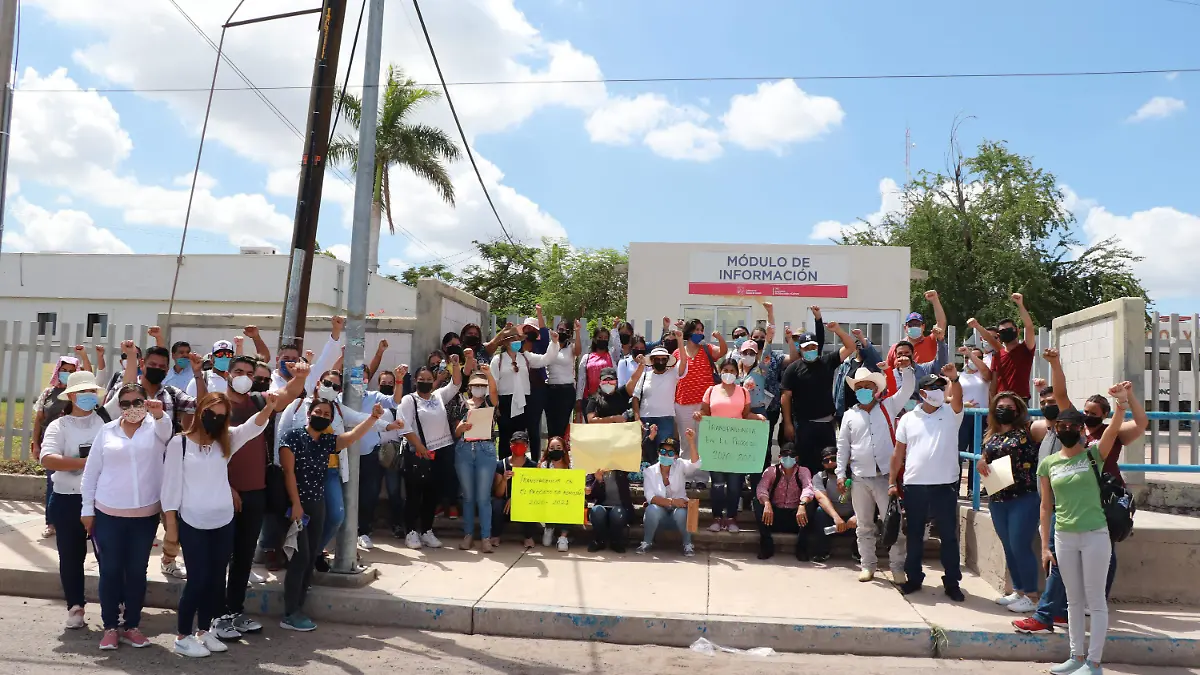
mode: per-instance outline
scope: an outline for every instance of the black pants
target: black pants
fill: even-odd
[[[492,520],[492,536],[496,538],[501,537],[506,529],[508,524],[512,522],[509,514],[504,511],[507,500],[501,497],[493,497]],[[534,539],[541,529],[538,523],[518,523],[524,538],[529,539]]]
[[[574,384],[552,384],[547,387],[545,410],[548,437],[553,437],[557,436],[564,437],[567,433],[572,416],[576,399],[576,389]]]
[[[233,547],[235,526],[233,521],[214,529],[196,529],[181,518],[177,518],[180,542],[187,560],[188,576],[179,602],[177,626],[177,634],[188,635],[197,630],[209,630],[214,620],[219,617],[224,606],[223,592],[226,580],[226,570]]]
[[[797,533],[795,550],[797,558],[806,558],[810,555],[828,555],[829,547],[828,539],[824,532],[824,527],[832,523],[832,519],[822,511],[815,501],[809,502],[806,507],[808,518],[807,525],[802,529],[796,521],[797,509],[774,508],[772,525],[763,525],[763,514],[765,510],[761,502],[756,501],[754,507],[755,516],[760,538],[760,553],[774,554],[774,541],[771,533]],[[820,516],[829,521],[817,527]]]
[[[497,446],[498,458],[503,459],[511,456],[511,439],[514,432],[527,430],[525,411],[515,417],[510,417],[513,395],[504,395],[499,397],[498,424],[499,437]],[[540,446],[533,446],[532,438],[527,455],[536,462]]]
[[[235,513],[233,524],[232,554],[229,561],[228,580],[225,591],[225,614],[240,614],[244,612],[246,589],[258,541],[263,525],[266,507],[266,494],[265,490],[243,491],[239,493],[242,504],[241,511]],[[192,563],[188,561],[190,571]]]
[[[795,440],[795,445],[798,455],[797,459],[799,465],[809,469],[814,476],[823,470],[822,451],[827,447],[836,446],[836,436],[833,422],[818,422],[807,420],[794,420]]]
[[[78,494],[55,494],[52,500],[47,514],[56,531],[56,542],[59,558],[59,574],[68,609],[77,606],[82,607],[86,605],[84,564],[86,559],[88,534],[81,521],[81,509],[82,497]]]
[[[938,485],[904,485],[904,507],[906,518],[906,546],[905,573],[910,583],[921,584],[924,578],[923,563],[925,527],[930,519],[937,523],[940,540],[940,557],[944,572],[944,588],[957,588],[961,580],[960,557],[958,538],[958,503],[955,483]]]
[[[403,475],[405,488],[405,522],[409,530],[421,533],[431,531],[440,493],[439,462],[448,463],[453,471],[454,445],[434,450],[436,457],[432,460],[423,460],[410,455],[405,458],[406,464]]]
[[[455,443],[437,451],[433,464],[436,487],[436,498],[441,507],[448,508],[457,504],[462,496],[455,466]]]
[[[526,398],[525,408],[522,414],[525,423],[524,427],[529,436],[530,457],[535,463],[539,460],[541,445],[541,420],[546,407],[548,388],[544,386],[534,386]],[[551,433],[550,437],[555,436]]]
[[[376,445],[370,454],[360,456],[360,484],[358,518],[358,536],[370,535],[375,524],[376,510],[379,501],[384,475],[384,470],[379,461],[380,446]]]
[[[768,446],[764,459],[763,472],[769,467],[772,462],[771,444],[775,442],[776,435],[775,433],[780,414],[779,408],[773,410],[769,410],[766,414],[769,423]],[[756,501],[755,493],[762,476],[762,472],[749,475],[749,483],[751,495],[746,499],[745,508],[751,510],[751,501]],[[780,446],[784,442],[781,439]]]
[[[316,558],[321,554],[321,539],[325,515],[323,499],[312,503],[301,503],[304,513],[309,516],[309,523],[298,533],[296,550],[288,561],[284,585],[285,609],[285,616],[291,616],[302,610],[308,591],[311,586]]]
[[[607,544],[623,545],[627,537],[626,530],[630,516],[623,506],[605,506],[597,504],[590,507],[590,521],[593,532],[593,538],[595,542],[602,545]]]

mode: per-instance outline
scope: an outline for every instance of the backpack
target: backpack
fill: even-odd
[[[1122,542],[1132,534],[1134,516],[1136,512],[1136,503],[1127,488],[1115,477],[1110,474],[1101,472],[1089,449],[1087,458],[1099,485],[1101,506],[1107,522],[1110,538],[1114,542]]]
[[[707,359],[710,367],[713,384],[716,385],[721,383],[719,372],[715,362],[707,345],[701,343],[700,347]],[[681,354],[686,356],[686,351],[682,351]]]

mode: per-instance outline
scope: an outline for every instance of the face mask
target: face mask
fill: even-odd
[[[313,430],[320,432],[322,432],[329,428],[332,422],[332,419],[313,415],[315,416],[310,416],[310,425]]]
[[[616,390],[616,385],[609,383],[605,384],[600,384],[600,390],[605,394],[611,394]]]
[[[562,460],[564,456],[564,451],[560,449],[553,449],[548,451],[547,458],[552,462],[557,462]]]
[[[1081,430],[1070,430],[1066,431],[1057,432],[1057,437],[1064,447],[1074,447],[1080,443],[1082,436]]]
[[[131,424],[139,424],[143,421],[147,414],[145,407],[132,407],[122,411],[122,420]]]
[[[652,367],[655,372],[660,374],[665,372],[667,368],[666,362],[659,361],[655,361],[652,363]]]
[[[557,333],[560,346],[566,345],[570,339],[570,334],[564,331],[560,331]]]
[[[477,347],[481,345],[481,340],[479,337],[472,334],[473,335],[466,336],[462,338],[462,343],[469,347]]]
[[[659,455],[659,461],[660,465],[668,467],[672,466],[674,464],[675,458],[667,456]]]
[[[1041,407],[1044,418],[1050,421],[1054,421],[1057,417],[1060,411],[1058,404],[1048,404]]]
[[[641,349],[636,349],[631,351],[631,355],[635,360],[639,356],[645,356],[647,350]]]
[[[288,366],[288,362],[280,361],[279,364],[279,372],[282,377],[286,378],[290,378],[291,374]]]
[[[619,336],[619,340],[622,345],[626,345],[630,344],[631,340],[631,335],[621,333]]]
[[[601,351],[599,352],[607,351],[609,347],[609,340],[604,339],[602,340],[595,340],[593,343],[593,351]]]
[[[765,339],[758,339],[754,341],[757,346],[760,354],[764,350],[765,346]]]
[[[743,355],[740,359],[741,364],[748,367],[753,365],[757,362],[757,357],[753,355]]]
[[[527,447],[522,444],[513,444],[511,447],[512,456],[517,457],[524,457],[527,452]]]
[[[1004,407],[1006,408],[997,408],[995,412],[995,418],[998,423],[1003,424],[1011,424],[1017,419],[1017,414],[1015,409]]]
[[[737,337],[739,338],[734,338],[733,342],[735,348],[740,348],[741,346],[747,339],[746,337]]]
[[[906,411],[913,411],[916,407],[916,401],[909,399],[904,406]]]
[[[485,386],[475,386],[471,388],[471,393],[473,397],[480,398],[487,397],[490,391],[489,387]]]
[[[797,463],[797,458],[789,456],[784,456],[786,457],[781,457],[780,462],[784,469],[791,469],[795,467]]]
[[[183,370],[189,368],[191,363],[189,358],[178,358],[175,360],[175,364],[178,369]]]
[[[201,419],[202,426],[206,434],[211,438],[217,438],[224,431],[227,415],[219,415],[210,410],[205,410]]]
[[[813,362],[818,358],[819,354],[818,350],[807,350],[802,353],[803,359],[808,362]]]
[[[668,350],[669,352],[673,352],[678,349],[678,340],[665,340],[663,343],[664,348]]]
[[[322,385],[317,388],[317,394],[320,399],[328,401],[334,401],[337,396],[337,392],[330,386]]]
[[[245,375],[238,375],[233,378],[230,383],[231,389],[240,394],[245,394],[252,390],[254,385],[253,379]]]
[[[1008,343],[1017,339],[1017,330],[1014,328],[1005,328],[998,331],[998,336],[1001,342]]]
[[[222,372],[227,372],[233,357],[226,357],[214,357],[213,362],[213,369]]]
[[[522,343],[515,341],[510,343],[509,347],[511,351],[515,352],[519,352],[522,347]]]
[[[1103,423],[1104,419],[1103,417],[1094,415],[1084,415],[1084,425],[1089,428],[1092,428],[1100,426]]]
[[[919,326],[909,326],[906,331],[909,338],[918,338],[922,336],[922,328]]]
[[[727,385],[733,384],[736,380],[736,375],[732,373],[722,373],[721,378],[722,382]]]
[[[965,370],[972,373],[977,371],[978,369],[973,361],[967,360],[965,364]]]
[[[395,391],[395,386],[391,384],[381,384],[379,387],[379,392],[386,396],[392,396]]]
[[[58,375],[58,380],[61,385],[66,385],[68,381],[70,373],[64,371],[60,371]]]
[[[96,408],[99,402],[97,394],[91,393],[82,393],[77,395],[76,394],[75,406],[84,411],[90,411]]]
[[[160,384],[165,378],[167,374],[167,370],[158,368],[146,368],[144,374],[145,379],[150,383],[156,385]]]
[[[445,346],[444,351],[448,356],[453,355],[463,356],[463,351],[460,345],[450,345],[446,347]]]
[[[874,392],[869,389],[855,389],[855,395],[858,402],[863,405],[869,405],[874,399]]]
[[[702,334],[698,333],[692,333],[688,338],[694,345],[699,345],[703,342],[704,338]]]
[[[265,392],[269,390],[270,386],[270,378],[266,377],[259,377],[253,379],[253,385],[251,391],[256,392]]]
[[[416,388],[419,393],[424,394],[430,394],[433,390],[433,382],[424,382],[418,381],[416,384]]]
[[[945,398],[944,390],[924,390],[922,393],[925,403],[936,408],[940,407],[944,404]]]

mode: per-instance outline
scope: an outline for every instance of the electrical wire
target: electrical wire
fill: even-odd
[[[341,94],[338,99],[338,107],[333,117],[329,137],[329,144],[332,144],[335,138],[335,134],[342,110],[342,105],[346,92],[359,38],[366,7],[366,0],[363,0],[360,11],[348,62],[346,69],[346,73],[341,90]]]
[[[418,0],[413,0],[413,5],[428,47],[448,104],[465,149],[479,184],[503,233],[510,243],[516,245],[516,242],[505,226],[497,210],[490,194],[483,180],[469,143],[457,114],[449,89],[446,84],[445,79],[420,8]]]

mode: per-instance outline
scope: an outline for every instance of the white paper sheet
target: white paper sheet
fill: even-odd
[[[468,441],[490,440],[492,436],[493,418],[496,408],[489,406],[470,410],[466,421],[473,426],[465,432],[464,439]]]
[[[989,472],[986,476],[981,474],[981,485],[987,490],[988,494],[994,494],[1015,484],[1013,473],[1011,456],[1004,456],[994,461],[989,464]]]

